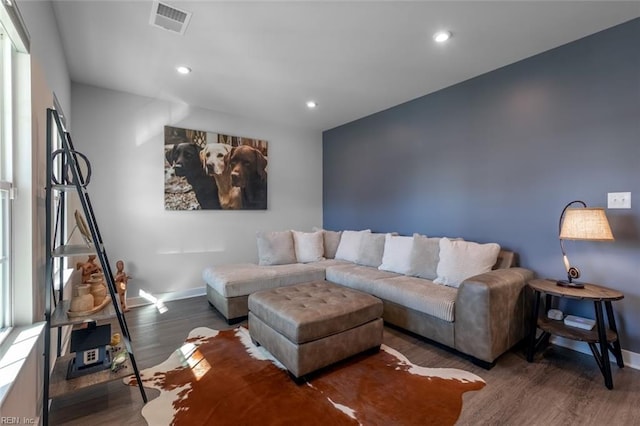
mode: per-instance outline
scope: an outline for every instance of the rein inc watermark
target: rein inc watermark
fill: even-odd
[[[0,419],[0,425],[11,424],[15,425],[18,424],[38,424],[39,422],[37,417],[34,418],[32,417],[6,416],[2,416]]]

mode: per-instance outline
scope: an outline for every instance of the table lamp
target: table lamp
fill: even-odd
[[[559,222],[559,239],[563,257],[563,261],[567,272],[567,280],[561,280],[557,281],[557,285],[577,288],[583,288],[584,284],[573,281],[581,276],[578,269],[570,264],[564,247],[563,240],[614,241],[613,235],[603,208],[590,208],[582,201],[576,200],[567,204],[562,211]],[[581,204],[583,207],[572,208],[572,204]]]

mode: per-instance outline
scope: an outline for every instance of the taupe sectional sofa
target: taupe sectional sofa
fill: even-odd
[[[320,256],[309,256],[309,252],[301,253],[298,249],[305,241],[292,235],[290,248],[286,231],[279,233],[263,233],[258,236],[258,246],[261,263],[285,263],[260,265],[252,264],[239,264],[208,267],[203,272],[209,302],[230,322],[246,317],[248,313],[248,295],[257,291],[324,279],[334,283],[374,295],[383,301],[383,320],[387,322],[447,346],[472,357],[473,361],[489,369],[498,357],[525,337],[529,306],[525,288],[527,281],[533,278],[532,271],[516,266],[516,255],[512,252],[493,247],[495,264],[485,272],[456,281],[456,268],[464,269],[470,261],[457,262],[456,256],[465,257],[469,248],[474,250],[481,245],[460,240],[429,238],[422,236],[402,237],[366,232],[345,231],[341,244],[348,249],[347,239],[361,238],[359,242],[350,245],[351,250],[341,250],[336,240],[341,234],[323,230],[323,247]],[[281,253],[274,256],[267,254],[274,248]],[[271,246],[265,250],[265,235]],[[308,263],[294,263],[301,258]]]

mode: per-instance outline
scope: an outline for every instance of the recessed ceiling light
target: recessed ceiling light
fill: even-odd
[[[446,41],[450,39],[452,35],[453,34],[449,31],[437,31],[433,36],[433,38],[436,42],[441,43]]]
[[[181,74],[188,74],[192,71],[191,68],[190,68],[186,66],[179,66],[175,69]]]
[[[307,100],[306,105],[309,109],[313,109],[317,107],[318,106],[317,102],[313,101],[308,101]]]

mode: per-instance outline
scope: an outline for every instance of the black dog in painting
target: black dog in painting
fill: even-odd
[[[198,202],[202,209],[222,209],[219,201],[217,184],[212,176],[207,175],[203,169],[200,157],[200,148],[195,143],[178,143],[173,146],[173,148],[166,153],[166,160],[174,166],[176,176],[184,176],[192,187]]]
[[[267,160],[259,150],[244,144],[243,146],[235,147],[228,153],[225,159],[225,163],[231,168],[230,176],[232,185],[241,188],[242,200],[243,209],[267,209]]]

